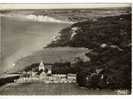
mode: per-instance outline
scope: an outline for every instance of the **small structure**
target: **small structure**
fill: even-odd
[[[76,79],[76,74],[73,74],[69,73],[68,75],[67,73],[67,78],[70,79]]]
[[[46,70],[47,68],[47,75],[51,75],[52,73],[52,65],[54,64],[49,64],[45,63],[44,66]]]
[[[45,69],[43,61],[41,60],[39,67],[39,72],[41,70],[45,71]]]
[[[76,81],[76,74],[72,74],[71,73],[67,74],[67,79],[69,83],[75,83]]]
[[[47,63],[43,64],[45,63],[41,60],[40,64],[38,68],[40,69],[38,70],[44,72],[48,75],[51,75],[52,73],[52,64],[45,64]]]
[[[98,69],[97,67],[96,72],[98,74],[104,70],[101,68]]]

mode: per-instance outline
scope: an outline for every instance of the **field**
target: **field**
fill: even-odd
[[[57,62],[68,62],[73,61],[71,60],[75,58],[74,57],[78,56],[83,53],[89,52],[90,51],[86,48],[82,48],[66,47],[58,47],[56,48],[44,48],[43,50],[37,51],[31,55],[28,56],[20,59],[16,62],[16,69],[18,66],[20,70],[21,70],[27,66],[28,66],[35,63],[40,63],[41,59],[42,61],[43,59],[44,63],[51,63],[53,64]]]
[[[118,93],[112,90],[101,90],[95,89],[97,90],[92,89],[82,88],[78,86],[75,84],[70,83],[62,84],[64,83],[60,84],[59,83],[57,84],[45,84],[41,82],[38,82],[34,83],[30,83],[18,85],[6,85],[0,88],[0,95],[104,95],[102,94],[111,95],[115,95]]]

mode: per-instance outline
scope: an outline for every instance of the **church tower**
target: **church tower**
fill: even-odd
[[[45,71],[45,69],[43,61],[41,60],[39,67],[39,72],[41,70]]]

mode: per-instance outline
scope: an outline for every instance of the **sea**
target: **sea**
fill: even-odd
[[[54,21],[52,17],[52,21],[44,21],[46,20],[40,21],[27,19],[20,15],[19,16],[15,15],[17,16],[2,15],[4,16],[0,16],[1,30],[1,41],[0,53],[1,51],[0,60],[0,73],[2,73],[8,71],[9,71],[15,67],[15,63],[17,60],[27,56],[41,49],[51,42],[59,32],[60,30],[69,26],[71,25],[67,22]],[[48,20],[48,17],[47,18]]]

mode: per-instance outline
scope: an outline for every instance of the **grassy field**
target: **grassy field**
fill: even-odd
[[[20,59],[16,62],[16,68],[22,69],[25,68],[25,67],[35,63],[40,63],[41,60],[45,61],[43,62],[46,63],[51,63],[53,64],[57,62],[69,62],[73,60],[71,59],[75,59],[73,58],[83,53],[85,53],[89,51],[87,48],[82,48],[66,47],[58,47],[56,48],[44,48],[43,50],[37,51],[31,55],[28,56]]]
[[[118,94],[114,91],[110,90],[98,90],[83,88],[80,87],[75,84],[70,83],[64,84],[45,84],[41,82],[36,82],[38,83],[30,83],[18,85],[8,85],[7,87],[7,85],[0,88],[0,95],[104,95],[102,94],[109,95],[115,95]]]

